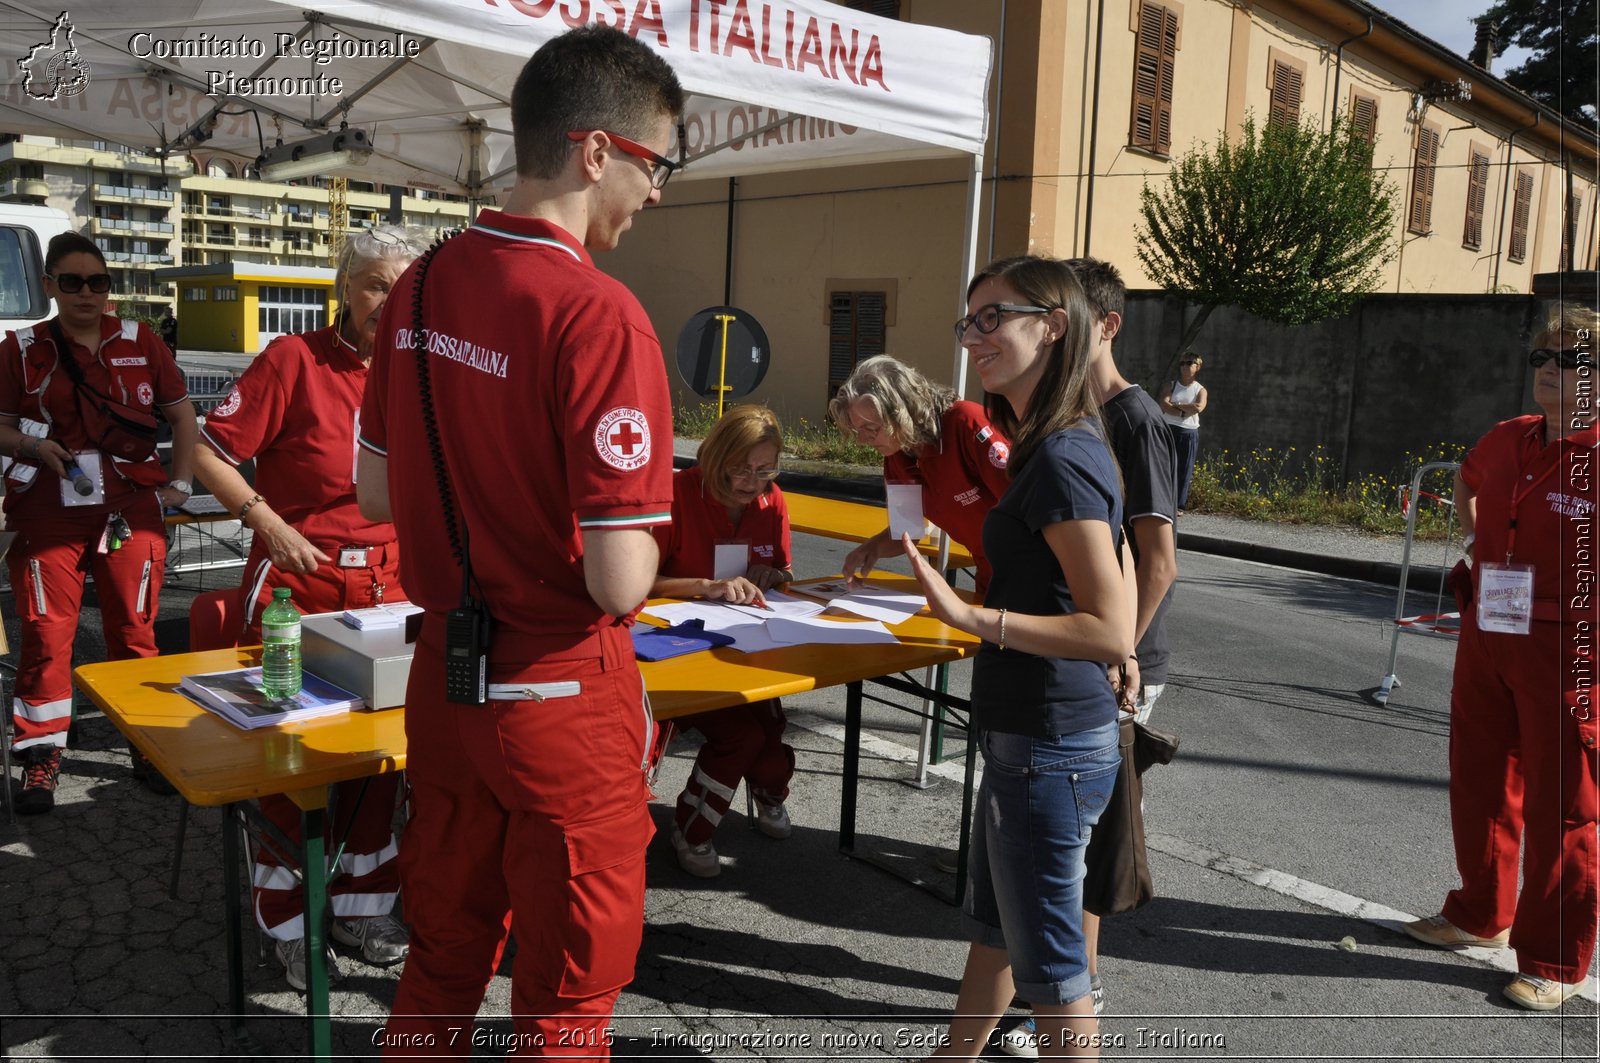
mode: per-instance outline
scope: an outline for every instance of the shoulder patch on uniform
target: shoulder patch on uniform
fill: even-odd
[[[1000,469],[1006,469],[1009,458],[1009,446],[1005,441],[997,439],[988,448],[988,458],[992,465]]]
[[[977,442],[981,443],[985,442],[994,434],[991,426],[985,425],[977,432],[976,437]]]
[[[645,466],[650,456],[651,440],[647,419],[641,410],[631,407],[616,407],[604,414],[597,423],[594,438],[595,449],[603,461],[620,470],[629,471]]]
[[[220,404],[205,415],[209,417],[226,417],[231,415],[239,409],[242,403],[242,395],[236,384],[231,389],[226,399]]]
[[[147,380],[138,384],[136,390],[136,395],[140,404],[144,406],[149,406],[153,404],[154,400],[154,394],[152,386]]]

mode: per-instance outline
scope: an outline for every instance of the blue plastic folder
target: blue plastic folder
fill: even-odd
[[[704,620],[694,619],[672,627],[660,628],[636,624],[632,629],[632,639],[636,658],[647,661],[658,661],[734,643],[732,636],[704,629]]]

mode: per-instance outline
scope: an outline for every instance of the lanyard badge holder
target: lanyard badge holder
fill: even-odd
[[[458,532],[434,406],[423,316],[423,294],[427,272],[438,243],[421,258],[413,299],[413,344],[417,359],[420,404],[447,533],[452,552],[463,572],[460,605],[447,614],[444,664],[447,701],[454,704],[481,705],[488,703],[487,666],[494,624],[486,603],[475,595],[470,560],[470,543],[464,512]]]

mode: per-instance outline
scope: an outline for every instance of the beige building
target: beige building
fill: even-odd
[[[991,127],[980,206],[979,260],[1026,251],[1061,256],[1091,254],[1116,262],[1132,288],[1152,287],[1135,254],[1140,188],[1164,182],[1173,158],[1239,130],[1248,114],[1259,123],[1292,118],[1327,126],[1335,113],[1356,115],[1396,192],[1395,258],[1386,269],[1383,291],[1406,293],[1529,292],[1535,274],[1596,266],[1596,137],[1361,0],[1096,0],[902,0],[859,6],[994,39],[997,62],[990,83]],[[639,292],[671,357],[679,329],[697,310],[726,301],[755,315],[772,340],[773,366],[754,399],[768,402],[786,417],[820,418],[831,391],[859,359],[886,350],[946,379],[956,356],[949,324],[960,314],[967,163],[941,161],[819,170],[721,181],[675,180],[662,204],[642,214],[620,249],[600,261]],[[1567,253],[1567,219],[1576,221],[1576,254]]]

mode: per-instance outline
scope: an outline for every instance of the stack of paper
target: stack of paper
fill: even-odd
[[[343,614],[343,622],[350,627],[363,631],[393,629],[403,627],[407,616],[422,612],[422,608],[406,602],[400,602],[365,608],[346,610]]]
[[[277,700],[268,698],[262,686],[262,669],[257,667],[182,677],[179,691],[204,708],[243,729],[253,729],[343,713],[364,706],[364,700],[358,696],[308,673],[302,675],[302,690],[291,699]]]

